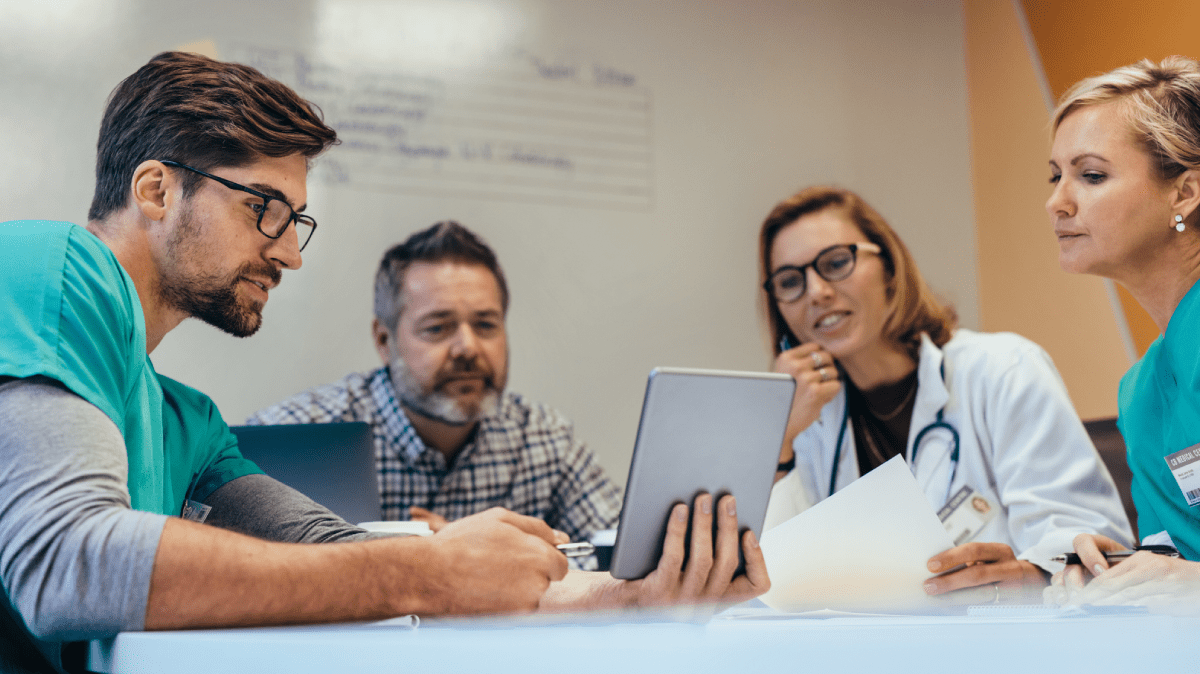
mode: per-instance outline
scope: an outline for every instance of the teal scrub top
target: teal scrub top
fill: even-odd
[[[102,411],[114,422],[125,440],[129,467],[128,485],[133,509],[165,515],[179,515],[186,497],[201,501],[221,485],[240,476],[262,472],[240,454],[234,437],[209,397],[155,372],[146,350],[145,321],[134,284],[108,247],[86,229],[69,223],[42,221],[0,222],[0,354],[0,376],[23,378],[41,375],[55,380]]]
[[[1200,561],[1200,505],[1189,507],[1165,460],[1166,456],[1200,443],[1200,283],[1189,290],[1172,315],[1166,332],[1153,342],[1144,356],[1123,377],[1120,384],[1118,425],[1127,446],[1127,458],[1133,477],[1131,490],[1137,511],[1139,536],[1145,537],[1166,530],[1186,560]]]

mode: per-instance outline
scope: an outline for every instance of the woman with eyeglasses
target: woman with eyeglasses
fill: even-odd
[[[1074,546],[1082,565],[1070,565],[1045,595],[1048,602],[1154,605],[1169,611],[1200,612],[1200,469],[1200,366],[1200,180],[1200,63],[1177,55],[1156,63],[1146,60],[1080,82],[1064,95],[1053,116],[1053,143],[1049,161],[1052,191],[1046,205],[1059,245],[1059,262],[1065,271],[1105,276],[1123,285],[1149,314],[1161,334],[1120,381],[1118,426],[1125,440],[1142,543],[1178,549],[1181,559],[1141,551],[1118,564],[1104,556],[1126,546],[1103,536],[1079,536]]]
[[[956,595],[962,601],[1023,600],[1039,595],[1058,565],[1049,560],[1067,549],[1075,535],[1089,532],[1128,542],[1131,532],[1114,485],[1095,450],[1048,355],[1034,343],[1010,333],[986,334],[957,328],[954,312],[937,301],[921,277],[910,253],[884,219],[855,193],[830,187],[810,187],[779,203],[765,220],[759,237],[764,298],[776,355],[775,370],[793,375],[798,384],[767,516],[767,528],[792,517],[895,456],[904,456],[932,507],[946,523],[957,546],[928,560],[930,575],[965,567],[927,580],[924,591],[937,596],[981,585],[983,590]]]

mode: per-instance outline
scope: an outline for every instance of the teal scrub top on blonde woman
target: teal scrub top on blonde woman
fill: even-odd
[[[1127,459],[1133,475],[1132,494],[1138,514],[1138,532],[1143,538],[1166,530],[1185,559],[1200,562],[1200,504],[1190,507],[1166,461],[1167,456],[1200,444],[1200,284],[1195,284],[1186,294],[1171,317],[1166,332],[1153,342],[1144,356],[1123,377],[1120,384],[1118,425],[1127,445]]]

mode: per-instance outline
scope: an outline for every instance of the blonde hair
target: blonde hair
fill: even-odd
[[[938,300],[923,279],[910,252],[883,217],[854,192],[836,187],[818,186],[804,189],[777,204],[765,220],[760,231],[760,282],[765,282],[771,272],[771,248],[778,233],[804,216],[832,209],[844,214],[863,234],[869,241],[879,246],[886,273],[886,290],[890,313],[883,327],[884,338],[901,346],[915,359],[919,351],[921,333],[928,333],[931,339],[939,348],[949,341],[957,324],[956,311]],[[763,297],[775,353],[780,353],[780,342],[785,335],[794,342],[798,341],[787,325],[770,293],[764,291]]]
[[[1122,116],[1138,141],[1142,143],[1154,161],[1159,179],[1170,180],[1191,169],[1200,169],[1200,63],[1187,57],[1169,56],[1157,64],[1148,59],[1078,82],[1064,94],[1053,115],[1052,133],[1056,132],[1064,119],[1072,112],[1086,106],[1117,102]]]

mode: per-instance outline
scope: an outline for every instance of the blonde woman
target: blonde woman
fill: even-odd
[[[905,246],[883,218],[852,191],[813,186],[779,203],[762,225],[760,244],[765,306],[776,347],[775,370],[791,374],[799,384],[767,517],[769,527],[829,496],[893,456],[903,455],[934,510],[954,511],[956,547],[929,560],[930,575],[965,565],[961,570],[927,580],[924,591],[937,596],[980,585],[985,589],[963,600],[1022,600],[1027,591],[1038,597],[1056,566],[1050,558],[1066,549],[1078,533],[1100,533],[1116,540],[1130,540],[1129,526],[1112,481],[1096,453],[1048,355],[1034,343],[1011,333],[985,334],[957,328],[954,315],[933,297]]]
[[[1069,272],[1100,275],[1118,281],[1145,308],[1162,334],[1122,379],[1119,391],[1119,426],[1127,445],[1139,530],[1145,544],[1167,544],[1178,549],[1182,559],[1141,552],[1115,566],[1102,553],[1123,549],[1123,544],[1102,536],[1079,536],[1074,545],[1083,565],[1068,567],[1046,594],[1048,602],[1126,603],[1197,607],[1200,594],[1200,488],[1196,482],[1200,464],[1188,459],[1200,440],[1200,259],[1200,63],[1174,56],[1156,64],[1147,60],[1080,82],[1065,94],[1053,117],[1053,144],[1049,163],[1053,190],[1046,205],[1060,248],[1060,265]]]

